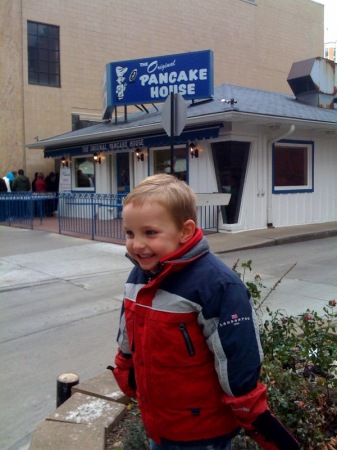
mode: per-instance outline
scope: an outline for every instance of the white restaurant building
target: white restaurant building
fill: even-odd
[[[125,193],[147,176],[160,172],[171,172],[172,161],[175,175],[186,180],[196,192],[204,194],[231,193],[231,200],[228,206],[222,208],[219,217],[219,230],[229,232],[337,221],[337,112],[336,107],[337,75],[336,64],[323,58],[318,57],[293,64],[287,80],[295,95],[290,95],[227,84],[223,84],[214,89],[214,95],[210,99],[187,100],[187,121],[182,133],[174,138],[174,150],[172,155],[170,138],[164,130],[161,111],[163,106],[151,106],[139,105],[140,112],[128,115],[126,106],[123,118],[105,120],[99,124],[39,141],[28,147],[43,149],[46,157],[63,160],[63,170],[70,173],[70,188],[72,192]],[[79,168],[84,170],[91,182],[82,187],[78,174]]]

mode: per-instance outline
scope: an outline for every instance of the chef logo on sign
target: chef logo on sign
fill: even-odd
[[[126,80],[126,79],[124,75],[128,71],[128,67],[117,66],[116,69],[117,81],[116,92],[118,99],[118,100],[122,100],[124,98],[124,94],[128,83],[124,81]],[[129,81],[130,83],[134,82],[137,76],[137,69],[133,69],[129,77]]]

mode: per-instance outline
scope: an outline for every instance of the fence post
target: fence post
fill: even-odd
[[[59,234],[61,234],[61,210],[63,207],[63,201],[61,205],[61,197],[64,202],[64,197],[59,193],[56,194],[57,196],[58,201],[57,206],[58,204],[57,210],[58,218]]]
[[[96,219],[95,208],[94,195],[91,195],[91,201],[92,219],[92,240],[94,240],[95,236],[95,225]]]
[[[35,206],[33,200],[33,194],[31,191],[29,194],[29,202],[27,200],[27,207],[29,203],[30,208],[29,207],[30,217],[30,228],[33,229],[34,227],[34,210]]]

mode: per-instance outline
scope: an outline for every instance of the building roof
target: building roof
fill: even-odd
[[[213,98],[205,101],[188,102],[186,127],[206,126],[208,124],[224,122],[242,122],[262,125],[283,124],[295,124],[300,127],[314,129],[318,131],[337,131],[337,110],[323,108],[306,104],[297,100],[293,95],[284,94],[227,84],[223,84],[215,89]],[[81,129],[48,138],[28,145],[29,148],[40,148],[49,149],[72,145],[78,145],[112,139],[120,139],[124,136],[136,136],[140,134],[163,131],[161,111],[162,105],[157,108],[151,108],[148,113],[140,112],[128,115],[126,123],[122,117],[115,123],[114,119]]]

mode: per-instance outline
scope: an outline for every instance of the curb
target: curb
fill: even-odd
[[[212,251],[216,254],[222,254],[237,251],[261,248],[270,247],[280,245],[303,242],[313,240],[328,238],[337,236],[337,229],[330,229],[328,230],[314,231],[294,234],[286,236],[269,236],[271,237],[263,236],[260,237],[256,236],[246,237],[246,239],[251,239],[253,243],[242,243],[242,239],[238,244],[231,242],[224,245],[225,248],[221,249],[221,243],[212,243],[212,237],[206,236],[209,240]]]

